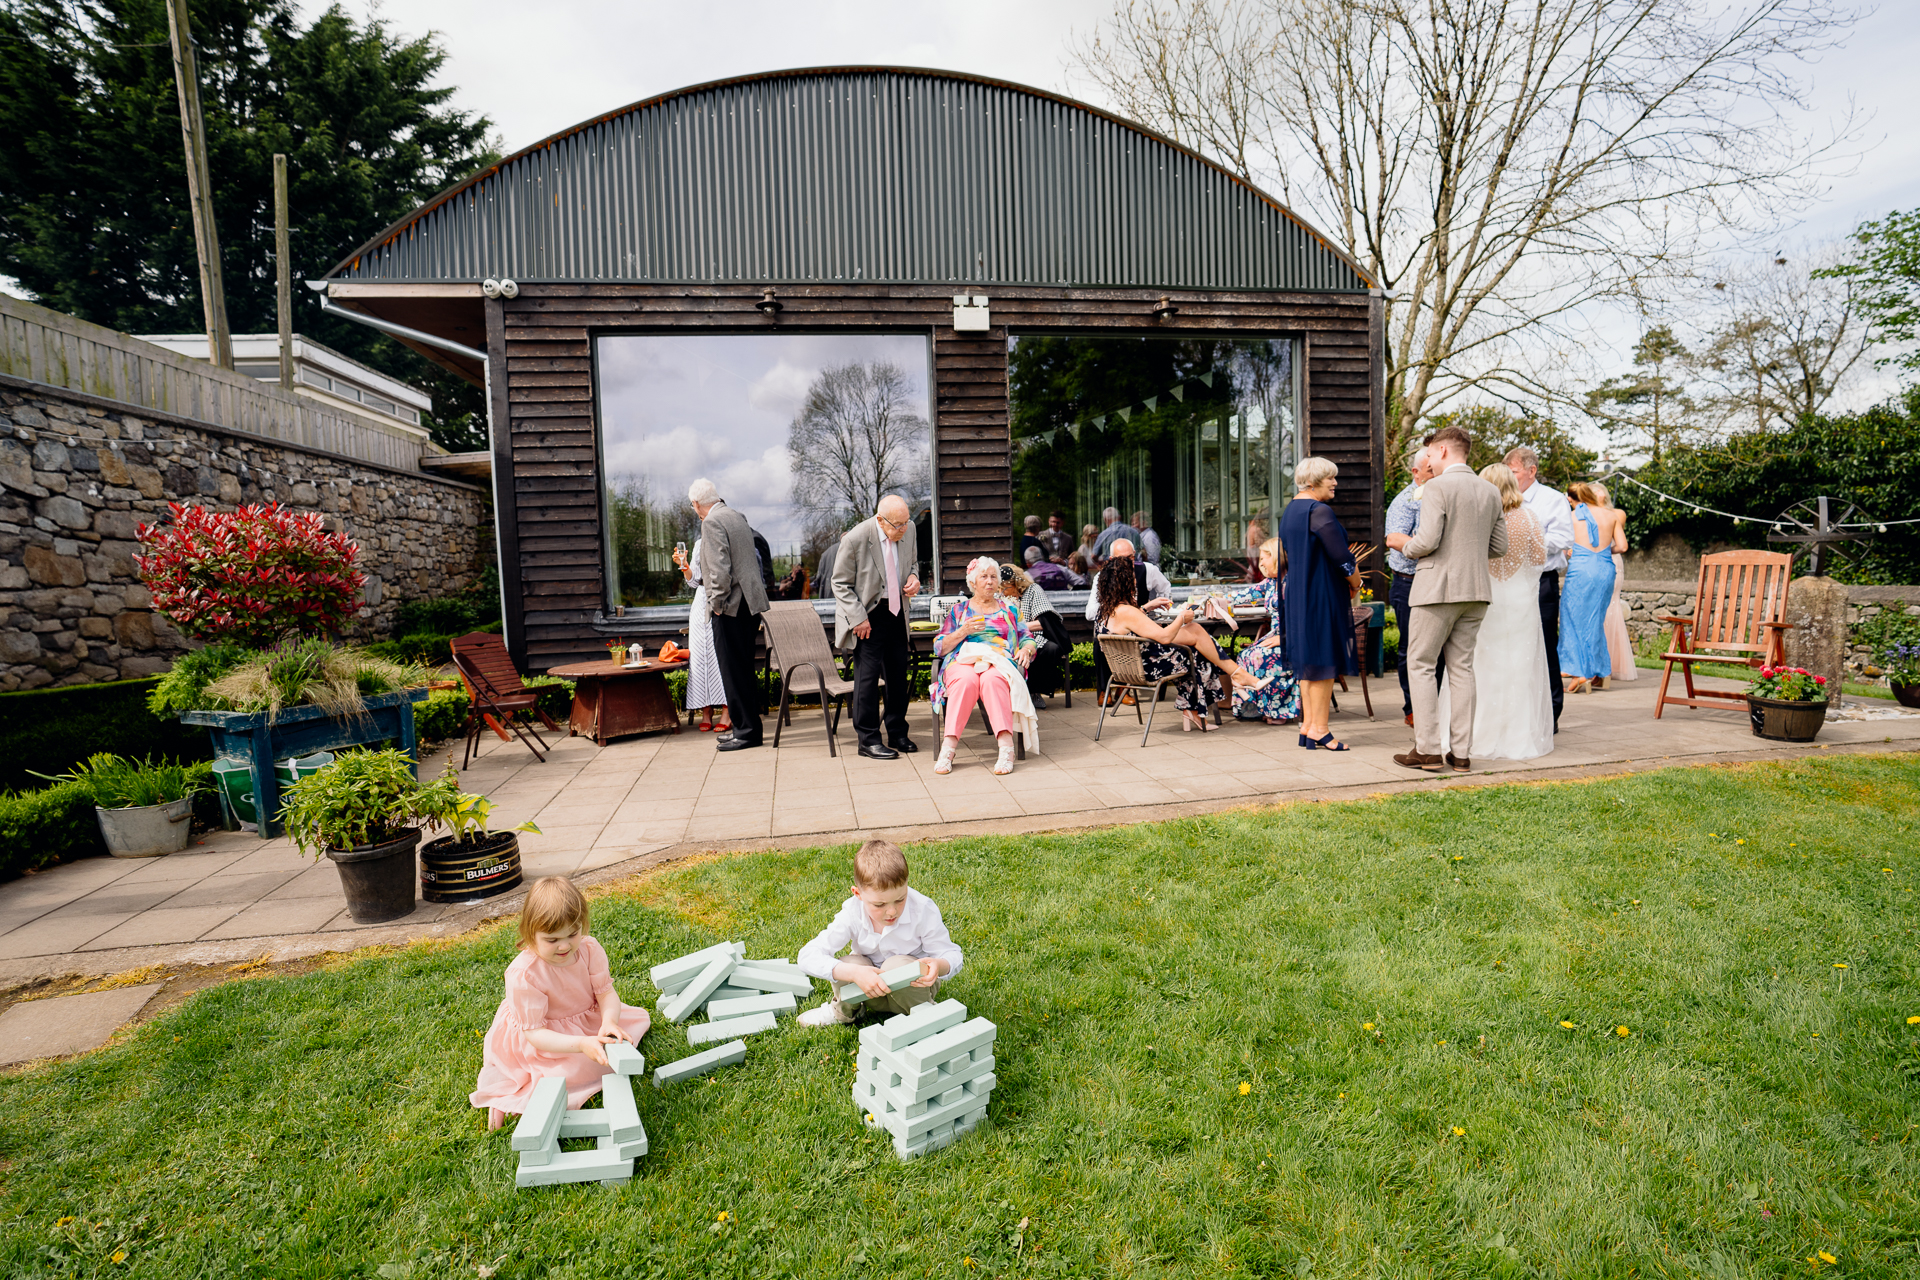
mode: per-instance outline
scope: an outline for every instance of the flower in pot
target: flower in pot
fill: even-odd
[[[1826,678],[1798,667],[1766,666],[1761,668],[1760,676],[1748,684],[1747,697],[1753,734],[1764,738],[1797,742],[1812,741],[1817,735],[1826,715],[1829,697]]]
[[[375,923],[406,916],[415,908],[414,849],[420,839],[418,805],[421,788],[412,758],[397,749],[342,751],[331,764],[296,782],[288,791],[281,815],[297,847],[318,857],[322,852],[336,863],[351,916],[357,923]]]
[[[482,901],[519,888],[522,878],[517,832],[540,834],[539,828],[529,820],[507,831],[489,832],[488,821],[494,806],[485,796],[462,791],[451,761],[443,775],[421,786],[415,810],[431,826],[445,826],[451,834],[429,842],[420,849],[422,896],[429,902],[466,903]]]
[[[1920,636],[1894,638],[1876,652],[1876,664],[1887,678],[1895,697],[1902,706],[1920,707]]]
[[[204,762],[188,765],[164,761],[156,765],[150,758],[135,761],[100,752],[66,774],[50,780],[81,784],[91,793],[102,836],[111,855],[118,857],[152,857],[183,850],[189,841],[194,795],[211,789],[210,764]]]

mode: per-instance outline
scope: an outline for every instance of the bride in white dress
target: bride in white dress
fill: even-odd
[[[1545,539],[1537,518],[1525,508],[1518,484],[1506,465],[1495,463],[1478,473],[1500,490],[1507,525],[1508,551],[1490,562],[1491,599],[1476,642],[1473,666],[1477,688],[1472,742],[1474,758],[1525,760],[1544,756],[1553,750],[1553,726],[1550,679],[1538,606],[1538,582],[1545,563]],[[1447,701],[1441,699],[1441,741],[1447,741]]]

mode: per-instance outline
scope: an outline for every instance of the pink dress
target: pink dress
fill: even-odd
[[[601,1026],[600,997],[614,992],[607,955],[599,943],[590,936],[581,938],[573,964],[555,968],[529,949],[521,952],[505,971],[505,995],[485,1038],[483,1064],[470,1101],[475,1108],[495,1108],[514,1115],[522,1112],[537,1082],[546,1076],[561,1075],[567,1082],[569,1108],[578,1108],[600,1090],[604,1068],[585,1053],[548,1054],[531,1045],[523,1032],[541,1028],[567,1035],[596,1035]],[[644,1008],[623,1007],[618,1022],[637,1042],[649,1027],[650,1017]]]

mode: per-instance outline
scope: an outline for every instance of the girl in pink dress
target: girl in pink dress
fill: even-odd
[[[520,916],[519,933],[521,952],[505,971],[505,995],[485,1038],[483,1061],[471,1104],[489,1109],[489,1128],[500,1128],[507,1114],[521,1113],[540,1078],[559,1075],[567,1082],[568,1107],[577,1109],[598,1091],[608,1063],[603,1045],[620,1041],[636,1044],[650,1027],[647,1010],[622,1004],[613,986],[606,952],[588,933],[589,908],[581,892],[566,877],[546,877],[532,886]]]

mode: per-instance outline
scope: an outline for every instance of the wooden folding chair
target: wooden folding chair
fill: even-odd
[[[1665,665],[1656,700],[1655,719],[1660,718],[1667,704],[1723,708],[1744,703],[1745,693],[1695,689],[1691,669],[1696,662],[1754,667],[1785,665],[1784,632],[1794,626],[1784,620],[1792,560],[1791,554],[1741,550],[1702,556],[1693,617],[1663,616],[1658,620],[1674,627],[1671,644],[1661,656]],[[1687,696],[1668,695],[1669,682],[1676,663],[1681,666]]]
[[[470,704],[462,771],[477,754],[477,740],[483,728],[489,726],[504,736],[509,732],[530,748],[537,760],[544,761],[547,745],[530,723],[523,726],[522,719],[530,714],[555,733],[561,729],[538,704],[539,692],[527,686],[513,663],[500,634],[477,632],[453,639],[451,646],[453,662],[467,688]]]
[[[779,747],[782,727],[789,722],[789,708],[793,696],[819,695],[831,758],[838,755],[835,737],[841,711],[850,699],[855,684],[840,675],[822,621],[810,600],[772,601],[762,618],[770,664],[781,673],[782,686],[773,745]]]

